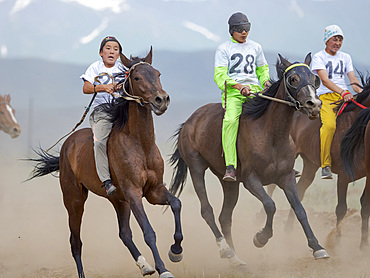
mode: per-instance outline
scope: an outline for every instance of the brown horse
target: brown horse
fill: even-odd
[[[194,112],[184,124],[178,130],[177,147],[170,160],[175,167],[169,192],[180,195],[186,182],[187,170],[189,168],[193,184],[201,204],[201,214],[211,229],[220,248],[220,258],[229,258],[229,262],[233,265],[246,265],[235,254],[231,233],[232,212],[238,200],[240,183],[262,202],[267,215],[265,227],[254,236],[254,244],[258,247],[263,247],[273,235],[272,226],[273,218],[276,208],[273,201],[264,190],[263,185],[274,183],[278,184],[284,191],[288,200],[293,208],[308,240],[309,247],[313,249],[315,258],[325,258],[329,257],[327,253],[319,244],[308,222],[305,211],[298,197],[296,190],[295,174],[293,168],[295,157],[295,150],[289,135],[295,110],[297,109],[311,118],[318,117],[321,106],[321,102],[316,95],[316,90],[319,80],[309,69],[312,55],[308,54],[305,60],[305,64],[292,64],[280,56],[280,60],[277,64],[277,68],[279,80],[273,83],[269,89],[262,95],[258,94],[249,102],[245,103],[245,108],[241,116],[237,142],[238,162],[237,174],[238,182],[226,182],[222,179],[225,168],[225,163],[222,155],[221,132],[224,111],[219,103],[205,105]],[[222,232],[217,228],[213,211],[208,199],[205,184],[204,175],[207,167],[219,178],[224,194],[224,201],[219,218]]]
[[[0,129],[11,136],[11,138],[14,138],[18,137],[21,131],[20,125],[18,123],[15,117],[15,111],[13,107],[11,107],[10,102],[11,98],[10,95],[3,95],[5,96],[0,95]]]
[[[358,113],[358,115],[353,124],[346,133],[342,141],[340,153],[344,169],[352,181],[355,181],[358,176],[358,171],[365,172],[366,176],[366,184],[362,195],[360,199],[361,205],[361,210],[362,224],[361,229],[362,233],[360,245],[360,249],[369,249],[368,236],[368,231],[370,211],[370,108],[367,108]]]
[[[129,70],[128,76],[123,84],[125,97],[116,99],[112,104],[105,107],[106,111],[111,112],[113,125],[108,143],[107,150],[112,180],[117,187],[117,192],[111,196],[107,195],[102,187],[96,171],[94,162],[92,133],[90,128],[81,129],[72,134],[64,143],[61,149],[59,158],[40,151],[41,158],[33,160],[39,162],[36,166],[31,178],[48,174],[59,170],[59,177],[64,203],[69,215],[70,241],[73,258],[76,263],[79,277],[85,277],[82,264],[81,255],[82,243],[80,237],[80,229],[84,206],[89,191],[108,199],[116,210],[119,226],[119,236],[130,252],[140,270],[143,275],[153,274],[157,270],[161,278],[174,277],[165,267],[157,249],[155,232],[151,226],[143,207],[142,198],[145,197],[151,204],[170,205],[174,214],[175,224],[174,244],[170,248],[169,255],[171,260],[175,262],[182,260],[182,250],[181,243],[183,238],[180,219],[181,202],[167,190],[163,183],[164,163],[159,150],[155,143],[154,126],[152,112],[159,116],[165,112],[169,103],[169,96],[162,88],[159,77],[161,73],[151,66],[152,58],[152,49],[144,59],[134,58],[128,59],[121,53],[121,61]],[[145,241],[152,251],[155,263],[155,269],[148,264],[135,245],[132,239],[132,233],[129,225],[131,210],[143,232]]]
[[[319,119],[311,121],[297,112],[294,116],[291,135],[296,146],[296,154],[301,156],[303,161],[303,168],[302,175],[297,184],[297,190],[299,198],[302,202],[306,190],[312,183],[315,177],[316,172],[320,167],[320,128],[321,124]],[[354,122],[357,115],[362,109],[352,101],[345,108],[341,114],[337,119],[337,127],[334,136],[331,148],[332,163],[331,168],[334,173],[338,175],[337,184],[337,193],[338,203],[336,209],[337,223],[336,231],[337,237],[341,235],[340,224],[347,211],[347,201],[346,203],[348,185],[352,180],[344,171],[342,160],[340,158],[340,145],[344,135]],[[356,96],[356,102],[368,107],[370,106],[370,77],[366,78],[366,80],[360,72],[360,78],[363,85],[363,91]],[[353,177],[355,181],[365,176],[366,172],[362,164],[356,164],[356,175]],[[291,230],[294,222],[294,215],[291,210],[286,226],[286,230]],[[268,190],[271,197],[274,187],[273,186]],[[343,103],[338,103],[334,108],[338,109]]]

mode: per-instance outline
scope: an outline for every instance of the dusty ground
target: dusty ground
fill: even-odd
[[[147,213],[156,233],[159,250],[167,268],[177,277],[189,278],[194,277],[248,277],[253,278],[292,277],[354,277],[361,278],[370,277],[370,253],[359,252],[360,230],[359,198],[363,190],[364,179],[350,186],[348,203],[351,211],[343,226],[341,241],[336,243],[334,249],[329,247],[327,236],[335,226],[336,181],[321,181],[317,179],[307,192],[303,204],[307,211],[310,223],[321,245],[327,248],[331,258],[326,260],[314,260],[301,227],[296,223],[294,231],[290,234],[284,233],[284,225],[289,207],[281,189],[273,194],[278,209],[274,223],[274,236],[264,248],[258,249],[252,243],[253,236],[263,225],[255,219],[261,207],[260,203],[248,192],[242,188],[240,199],[234,212],[233,234],[237,253],[248,265],[247,269],[239,271],[228,266],[228,262],[219,258],[218,249],[210,230],[200,215],[199,202],[189,181],[181,198],[183,204],[182,219],[184,238],[184,260],[176,265],[168,260],[167,253],[172,241],[172,236],[174,229],[173,218],[169,210],[162,215],[162,208],[149,205],[145,202]],[[31,164],[17,159],[28,156],[19,150],[11,151],[13,141],[2,135],[1,141],[6,141],[10,148],[2,148],[0,164],[0,277],[12,278],[19,277],[77,277],[74,262],[70,253],[67,215],[62,202],[62,196],[57,178],[50,176],[23,183],[32,169]],[[83,252],[83,262],[87,277],[142,277],[128,251],[118,238],[117,222],[113,208],[108,201],[90,194],[86,204],[82,228]],[[217,216],[220,210],[222,195],[220,186],[210,173],[207,177],[210,200]],[[132,220],[134,239],[139,249],[149,262],[153,265],[153,258],[134,219]],[[167,168],[165,180],[169,183],[171,172]],[[151,277],[158,277],[157,273]]]

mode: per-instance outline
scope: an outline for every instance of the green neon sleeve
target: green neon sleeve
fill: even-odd
[[[266,81],[270,80],[269,69],[268,65],[266,63],[266,65],[259,67],[256,68],[256,74],[263,88]]]
[[[227,84],[229,88],[238,83],[236,81],[232,79],[227,75],[228,69],[227,67],[215,67],[214,72],[214,80],[219,88],[223,91],[225,90],[225,81],[227,81]]]

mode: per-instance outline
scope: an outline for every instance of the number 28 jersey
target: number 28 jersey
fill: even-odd
[[[324,50],[314,54],[311,65],[311,69],[314,74],[317,74],[317,70],[323,69],[327,71],[328,77],[331,81],[343,90],[348,90],[345,81],[345,77],[349,72],[353,71],[352,59],[349,54],[339,51],[333,56],[328,53]],[[320,87],[317,90],[317,96],[328,93],[332,93],[332,91],[326,87],[321,83]]]
[[[217,49],[215,56],[215,68],[220,67],[227,67],[228,71],[227,75],[238,83],[245,85],[251,84],[258,85],[260,84],[256,72],[256,68],[267,65],[267,62],[264,56],[262,48],[260,44],[251,40],[247,39],[245,43],[238,43],[231,41],[227,41],[221,44]]]

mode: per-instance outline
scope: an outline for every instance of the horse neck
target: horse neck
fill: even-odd
[[[261,118],[265,125],[268,131],[272,136],[281,137],[289,136],[289,133],[292,125],[294,112],[295,111],[291,106],[281,103],[275,101],[271,101],[266,111]],[[285,100],[285,91],[284,84],[282,81],[274,98]]]
[[[153,142],[155,137],[154,129],[154,125],[153,118],[151,110],[145,107],[140,105],[133,101],[129,102],[129,115],[128,120],[126,124],[129,133],[131,137],[135,138],[136,142],[140,142],[144,145],[147,145],[149,141],[149,143]]]

